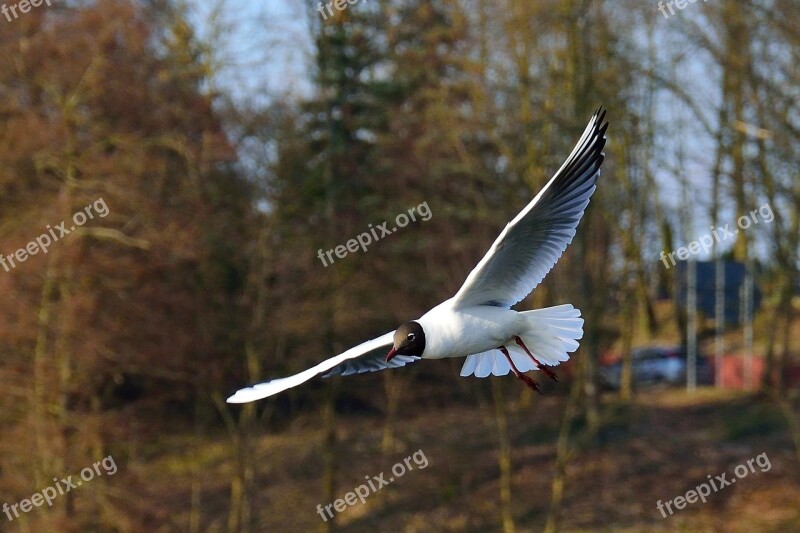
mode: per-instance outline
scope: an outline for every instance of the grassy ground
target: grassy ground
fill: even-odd
[[[569,465],[563,521],[564,531],[710,531],[800,531],[800,464],[780,411],[767,400],[745,394],[702,389],[691,397],[681,390],[658,389],[640,393],[634,406],[619,405],[610,394],[603,403],[608,422],[596,442],[581,450]],[[378,531],[419,532],[442,531],[500,531],[496,424],[490,407],[455,403],[417,409],[407,402],[397,426],[397,449],[381,459],[382,416],[340,416],[339,448],[340,454],[336,493],[340,497],[383,471],[388,482],[391,466],[421,449],[428,464],[423,468],[412,460],[404,475],[336,516],[341,532]],[[315,507],[326,504],[321,485],[323,437],[318,418],[310,415],[296,419],[280,434],[259,436],[255,460],[259,490],[257,503],[258,531],[319,531],[323,522]],[[555,440],[566,397],[552,392],[519,409],[511,401],[507,407],[513,466],[513,512],[518,531],[541,531],[547,514],[555,457]],[[189,481],[198,464],[202,466],[200,478],[201,522],[205,530],[224,531],[229,489],[227,481],[231,468],[228,443],[223,436],[199,450],[177,438],[168,443],[171,452],[154,454],[151,462],[139,465],[138,475],[146,479],[144,500],[155,499],[148,508],[189,509]],[[711,495],[706,503],[696,502],[664,519],[655,502],[671,500],[724,471],[731,480],[736,466],[765,452],[771,467],[765,472],[756,464],[754,472]],[[153,529],[167,531],[188,523],[188,511],[151,516]]]

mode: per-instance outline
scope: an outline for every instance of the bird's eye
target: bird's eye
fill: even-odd
[[[409,333],[407,336],[407,340],[412,341],[414,341],[415,337],[415,334],[413,333]]]

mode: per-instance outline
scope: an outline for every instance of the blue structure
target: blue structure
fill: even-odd
[[[725,324],[739,324],[743,316],[741,307],[746,273],[746,266],[743,262],[731,261],[723,261],[724,266]],[[709,318],[716,318],[715,310],[716,306],[715,296],[716,290],[716,265],[714,261],[695,261],[696,273],[697,309]],[[687,269],[688,261],[678,261],[676,267],[676,297],[680,305],[685,307],[687,299]],[[761,294],[755,281],[753,287],[753,296],[751,304],[751,312],[754,313],[759,307],[761,299]]]

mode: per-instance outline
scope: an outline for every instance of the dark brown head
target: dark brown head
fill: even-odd
[[[394,343],[386,358],[386,362],[388,362],[397,355],[421,356],[425,348],[425,335],[422,327],[418,322],[410,321],[401,325],[394,333]]]

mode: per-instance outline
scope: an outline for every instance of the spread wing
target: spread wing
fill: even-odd
[[[468,307],[476,305],[491,305],[510,308],[530,293],[553,267],[575,235],[577,226],[595,189],[604,155],[602,151],[606,141],[605,133],[609,123],[604,123],[605,111],[598,109],[566,161],[553,177],[537,195],[503,230],[487,253],[469,275],[461,288],[452,300],[456,307]]]
[[[367,341],[300,373],[287,377],[272,380],[241,389],[227,399],[227,403],[245,403],[268,397],[301,384],[316,376],[324,373],[324,377],[339,375],[347,375],[403,366],[416,360],[420,357],[406,356],[396,356],[389,363],[385,362],[385,357],[393,342],[393,331],[371,340]]]

